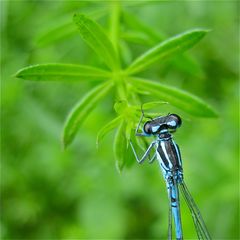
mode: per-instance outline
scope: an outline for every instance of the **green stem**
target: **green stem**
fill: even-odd
[[[119,34],[120,28],[119,24],[120,20],[121,10],[120,0],[115,0],[117,1],[112,1],[110,5],[110,13],[111,11],[110,18],[110,37],[116,51],[119,57],[118,41],[119,43]],[[123,78],[120,73],[121,72],[121,68],[119,63],[119,68],[115,73],[114,80],[116,85],[118,97],[121,99],[127,100],[127,93],[125,83]]]
[[[119,78],[117,82],[117,87],[118,95],[121,100],[125,100],[128,101],[127,96],[127,92],[126,85],[124,81],[124,79],[119,76]]]
[[[116,0],[111,2],[110,7],[110,23],[109,21],[110,27],[110,37],[116,51],[120,60],[119,48],[118,43],[119,45],[120,27],[121,6],[120,0]],[[119,69],[116,69],[114,80],[116,85],[117,93],[119,99],[129,101],[135,102],[135,103],[140,101],[136,100],[137,97],[135,93],[131,93],[128,97],[127,83],[124,75],[123,77],[121,73],[122,71],[120,64],[121,65],[119,62]]]
[[[115,0],[117,1],[112,1],[111,3],[110,12],[111,10],[110,21],[110,36],[113,44],[117,53],[118,53],[118,49],[119,33],[119,21],[121,12],[121,8],[119,0]]]

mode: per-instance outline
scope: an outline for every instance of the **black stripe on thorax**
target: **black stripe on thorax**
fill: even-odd
[[[181,169],[181,159],[179,159],[180,153],[178,156],[178,149],[176,149],[176,144],[175,146],[171,138],[170,140],[159,141],[158,147],[157,150],[166,168],[170,170],[170,163],[172,164],[171,170],[174,170]],[[165,153],[166,151],[166,155]]]

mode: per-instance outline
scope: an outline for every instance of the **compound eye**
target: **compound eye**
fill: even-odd
[[[182,122],[180,117],[178,115],[174,114],[170,114],[168,118],[168,120],[167,124],[169,128],[175,129],[181,126]]]
[[[150,122],[149,121],[145,123],[143,129],[146,134],[152,134],[152,127]]]

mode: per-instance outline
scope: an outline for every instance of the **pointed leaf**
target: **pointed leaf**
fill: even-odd
[[[119,53],[120,53],[123,64],[127,66],[128,65],[132,62],[132,53],[129,46],[124,41],[120,41],[119,46],[120,48]]]
[[[164,104],[168,104],[168,102],[160,101],[151,101],[153,102],[148,102],[143,104],[142,106],[143,110],[147,110],[158,107],[160,105]]]
[[[97,141],[96,142],[98,148],[99,143],[103,138],[106,134],[118,126],[119,126],[121,119],[122,121],[122,116],[119,116],[113,119],[113,120],[109,122],[99,130],[97,137]]]
[[[112,83],[111,82],[107,82],[96,87],[86,94],[75,106],[68,116],[67,120],[66,120],[63,132],[63,143],[64,147],[66,147],[71,143],[77,132],[80,126],[87,117],[89,113],[96,105],[109,91],[112,87]]]
[[[131,138],[131,134],[133,129],[134,123],[134,122],[135,121],[131,120],[127,122],[126,127],[125,135],[127,140],[127,147]]]
[[[15,76],[18,78],[21,78],[25,80],[42,81],[69,81],[102,80],[107,79],[110,75],[110,73],[104,70],[84,65],[62,64],[52,63],[54,64],[43,64],[35,65],[28,67],[24,68],[17,72]]]
[[[187,50],[195,45],[198,41],[204,37],[204,36],[208,31],[209,30],[194,29],[194,30],[183,33],[172,38],[168,39],[156,46],[149,50],[145,53],[139,57],[128,67],[127,71],[129,74],[133,74],[142,71],[147,68],[152,64],[167,57],[172,57]]]
[[[127,151],[127,140],[125,134],[125,132],[126,126],[124,121],[122,121],[116,133],[114,141],[114,145],[113,146],[116,163],[116,166],[119,172],[121,172],[125,164],[126,157]]]
[[[131,139],[133,144],[136,145],[135,142],[136,137],[135,136],[133,128],[132,129],[133,125],[132,121],[129,125],[129,122],[126,123],[126,121],[122,121],[116,133],[114,141],[114,151],[116,162],[116,166],[119,172],[121,172],[122,171],[124,167],[131,167],[132,165],[135,161],[135,157],[131,147],[129,143],[131,137]]]
[[[133,122],[127,122],[126,131],[127,148],[126,153],[125,163],[124,167],[129,168],[135,163],[137,163],[136,159],[131,146],[130,145],[130,140],[135,148],[136,145],[135,142],[136,137],[135,134],[135,129],[133,127]]]
[[[187,92],[173,87],[150,81],[142,79],[135,78],[131,78],[130,80],[134,86],[135,87],[139,88],[141,90],[148,91],[152,96],[167,102],[192,115],[202,117],[215,117],[218,115],[217,114],[213,108],[209,106],[209,105],[199,98]]]
[[[117,101],[114,105],[114,109],[119,115],[124,113],[125,110],[128,106],[128,104],[126,100],[121,100]]]
[[[82,38],[98,55],[106,64],[110,69],[118,69],[119,67],[119,60],[116,52],[114,48],[112,43],[105,33],[101,26],[97,23],[84,15],[80,14],[75,14],[73,18],[73,20],[77,26],[80,34]]]
[[[36,43],[38,47],[45,47],[49,45],[54,44],[78,34],[78,31],[75,25],[72,21],[68,20],[71,19],[71,15],[70,17],[68,13],[66,16],[63,16],[63,21],[62,19],[58,19],[55,26],[47,29],[47,30],[39,35],[36,40]],[[106,6],[102,8],[96,8],[95,10],[91,11],[87,10],[87,15],[92,17],[95,19],[99,18],[106,14],[107,10]]]
[[[129,31],[127,32],[125,32],[121,34],[121,38],[128,42],[133,43],[139,44],[142,45],[151,46],[153,44],[151,40],[145,35],[141,32]]]

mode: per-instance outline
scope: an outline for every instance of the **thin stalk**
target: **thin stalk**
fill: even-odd
[[[139,102],[135,93],[131,92],[132,93],[128,94],[127,80],[125,76],[122,76],[122,70],[120,62],[119,44],[120,30],[120,23],[121,9],[121,5],[120,0],[116,0],[111,2],[110,7],[110,12],[111,10],[109,22],[110,26],[110,36],[111,40],[119,58],[119,68],[115,73],[114,79],[116,86],[119,99],[123,100],[123,99],[134,103]]]
[[[110,17],[110,37],[117,53],[119,53],[118,48],[119,35],[120,29],[119,23],[121,12],[121,6],[119,0],[115,0],[117,1],[112,1],[110,7],[111,14]]]
[[[118,55],[119,59],[120,59],[119,53],[118,42],[119,44],[120,26],[119,27],[121,11],[120,1],[118,0],[114,1],[112,1],[110,5],[110,13],[111,11],[110,18],[110,37],[114,47]],[[120,73],[121,71],[121,67],[119,63],[119,68],[114,74],[114,80],[116,85],[118,97],[121,99],[127,100],[127,96],[126,85],[123,78]]]

